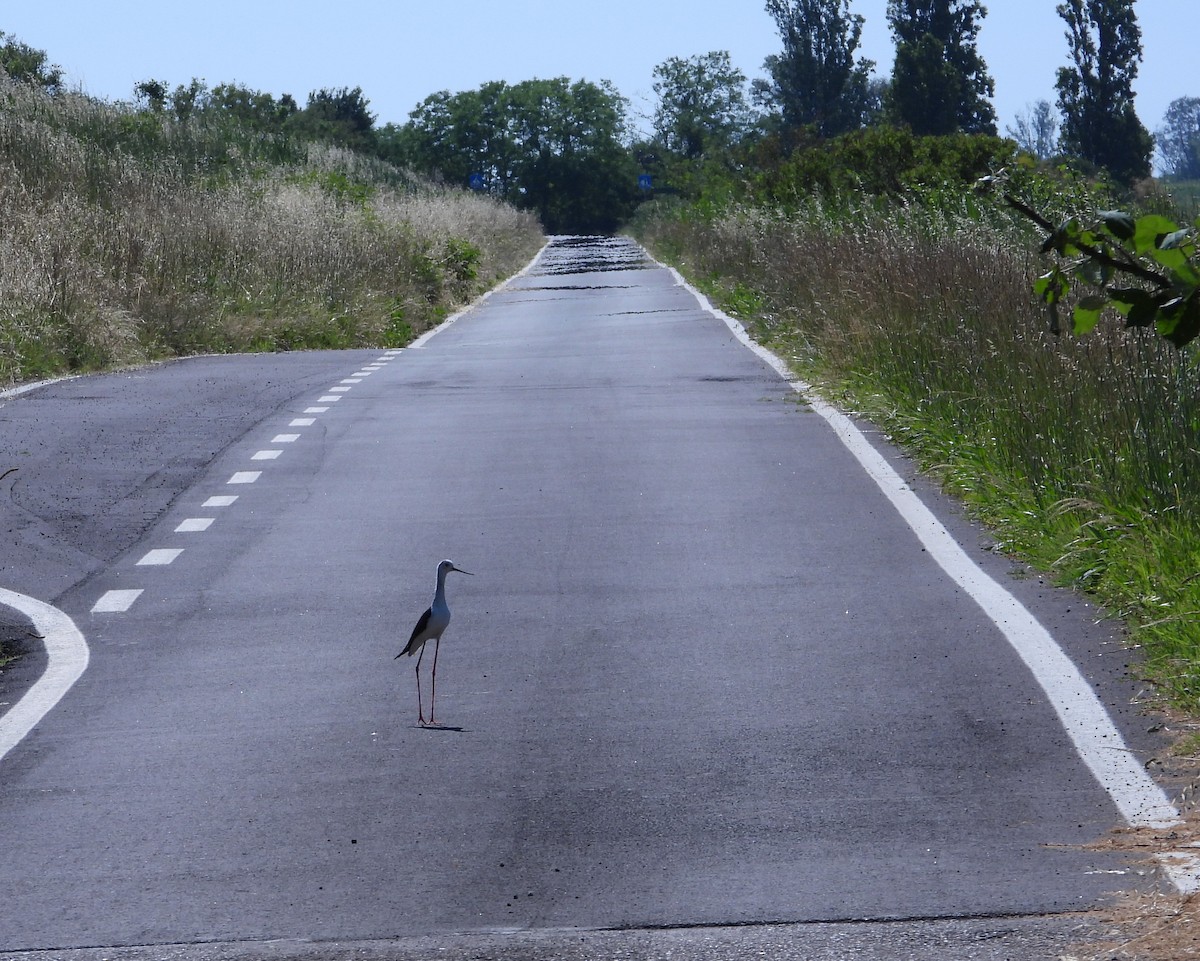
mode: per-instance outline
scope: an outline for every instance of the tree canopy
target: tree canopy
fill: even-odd
[[[977,48],[977,38],[986,10],[979,0],[889,0],[887,17],[896,45],[896,56],[889,96],[890,111],[896,121],[908,126],[918,135],[944,135],[956,132],[996,134],[996,115],[990,99],[994,94],[994,83]]]
[[[1163,126],[1156,131],[1156,145],[1163,163],[1164,172],[1169,176],[1184,179],[1200,179],[1200,98],[1185,96],[1171,102],[1164,117]]]
[[[467,184],[474,175],[477,185],[522,208],[534,209],[550,232],[608,232],[616,229],[632,209],[638,173],[627,147],[627,103],[608,82],[574,81],[564,77],[548,80],[535,79],[512,85],[499,81],[485,84],[477,90],[453,94],[443,91],[426,98],[412,113],[405,127],[383,131],[389,155],[420,170],[436,173],[451,183]]]
[[[1015,124],[1006,128],[1006,134],[1017,143],[1020,148],[1036,158],[1044,160],[1054,155],[1058,147],[1058,118],[1051,103],[1043,98],[1032,105],[1027,106],[1026,110],[1015,118]]]
[[[62,89],[63,73],[60,67],[50,64],[47,53],[32,47],[13,36],[0,31],[0,69],[15,81],[32,84],[52,93],[57,93]]]
[[[864,17],[849,12],[849,0],[767,0],[766,9],[775,21],[783,43],[783,51],[766,59],[764,67],[771,80],[756,80],[754,87],[755,100],[774,111],[785,128],[811,126],[822,136],[830,136],[860,128],[863,124],[870,103],[869,81],[874,62],[855,56],[860,43]]]
[[[653,88],[659,99],[653,120],[656,138],[661,145],[673,153],[688,159],[696,159],[714,151],[726,151],[739,139],[750,123],[750,108],[746,93],[747,78],[742,71],[734,67],[728,51],[715,51],[685,59],[673,57],[658,65],[654,71],[655,80]]]
[[[1109,170],[1115,178],[1126,183],[1149,176],[1153,139],[1135,112],[1133,87],[1142,57],[1141,33],[1134,10],[1134,0],[1063,0],[1056,9],[1066,23],[1071,66],[1059,68],[1057,75],[1058,104],[1063,116],[1061,143],[1065,152]]]

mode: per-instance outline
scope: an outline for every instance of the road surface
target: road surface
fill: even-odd
[[[1077,915],[1130,881],[1129,862],[1084,848],[1121,821],[1112,801],[1082,762],[1041,690],[998,629],[938,565],[823,420],[667,272],[626,241],[557,241],[528,272],[419,346],[404,351],[205,358],[49,385],[3,401],[0,423],[13,466],[0,517],[12,545],[0,586],[52,601],[74,619],[91,649],[87,670],[58,706],[0,764],[0,958],[48,948],[65,957],[421,957],[575,957],[726,956],[754,948],[778,957],[1051,957],[1088,922]],[[1119,646],[1077,599],[1007,575],[1009,564],[983,550],[984,538],[933,492],[922,495],[978,561],[1015,591],[1066,647],[1141,750]],[[437,731],[418,727],[411,660],[393,660],[432,595],[435,565],[447,556],[476,575],[449,579],[452,622],[440,650]],[[0,702],[14,702],[20,669],[0,687]]]

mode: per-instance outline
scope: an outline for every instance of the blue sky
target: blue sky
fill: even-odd
[[[539,76],[612,81],[643,115],[653,111],[653,67],[667,58],[728,49],[735,64],[751,77],[760,75],[763,59],[780,48],[777,33],[760,0],[529,0],[433,2],[406,0],[344,0],[336,4],[306,0],[212,0],[179,6],[142,0],[45,0],[10,4],[0,16],[0,29],[44,51],[65,70],[71,83],[106,99],[129,99],[135,82],[154,77],[174,86],[198,76],[211,84],[234,80],[275,94],[292,93],[302,104],[312,89],[362,86],[380,123],[403,123],[412,108],[433,91],[472,89],[489,80],[519,81]],[[1054,72],[1068,58],[1063,23],[1055,12],[1056,0],[989,0],[979,46],[995,80],[1001,130],[1037,98],[1054,99]],[[1136,5],[1146,53],[1137,87],[1139,115],[1150,130],[1157,128],[1170,101],[1182,95],[1200,96],[1200,82],[1194,79],[1197,0],[1142,0]],[[863,52],[887,72],[893,49],[885,21],[886,0],[852,0],[851,10],[866,17]]]

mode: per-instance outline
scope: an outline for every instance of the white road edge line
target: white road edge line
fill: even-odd
[[[971,597],[1000,630],[1042,687],[1080,756],[1130,826],[1158,829],[1181,823],[1180,812],[1129,749],[1109,713],[1074,663],[1041,624],[1017,599],[976,564],[929,509],[846,415],[814,394],[810,385],[796,378],[782,360],[750,337],[741,323],[717,308],[674,268],[669,268],[678,285],[691,292],[703,309],[726,324],[737,339],[764,360],[823,417],[951,579]],[[1200,856],[1193,851],[1159,855],[1158,861],[1181,894],[1200,892]]]
[[[0,718],[0,761],[4,758],[41,720],[61,699],[85,671],[90,657],[88,646],[84,637],[70,617],[57,608],[22,594],[0,588],[0,603],[18,610],[31,620],[39,633],[43,635],[49,663],[42,675],[17,703]]]
[[[549,237],[543,246],[527,265],[515,274],[489,290],[465,307],[450,316],[438,326],[427,331],[415,339],[405,348],[401,348],[386,352],[390,354],[397,354],[402,350],[423,348],[429,340],[481,305],[493,295],[507,288],[511,283],[527,274],[543,257],[551,242]]]

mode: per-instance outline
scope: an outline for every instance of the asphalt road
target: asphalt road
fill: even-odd
[[[356,948],[360,957],[722,957],[761,944],[812,945],[803,957],[1050,957],[1087,922],[1076,916],[1131,879],[1127,861],[1083,848],[1120,821],[1112,802],[1080,760],[1043,694],[998,630],[938,566],[825,423],[666,272],[625,242],[553,245],[535,268],[414,350],[204,358],[42,387],[0,404],[0,426],[13,467],[0,509],[10,546],[0,585],[57,603],[87,635],[92,663],[70,693],[0,765],[0,957],[46,948],[63,957],[333,957]],[[1118,644],[1075,598],[1011,577],[1009,586],[1048,625],[1110,705],[1136,749],[1145,748]],[[449,579],[453,620],[441,649],[437,731],[418,727],[411,660],[393,660],[432,593],[435,565],[446,556],[477,575]],[[1011,567],[933,491],[923,497],[998,578]],[[14,700],[21,672],[0,681],[0,703]]]

